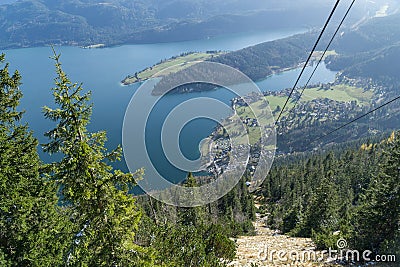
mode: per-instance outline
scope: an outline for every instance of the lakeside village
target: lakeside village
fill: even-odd
[[[311,124],[327,122],[346,122],[369,109],[369,106],[380,102],[385,94],[384,86],[374,84],[372,79],[351,79],[344,77],[340,77],[333,82],[325,84],[321,83],[307,86],[307,89],[320,88],[321,92],[321,97],[306,101],[299,101],[295,107],[290,106],[284,114],[281,119],[277,124],[277,135],[283,135],[297,128],[306,127]],[[209,136],[213,141],[213,145],[209,147],[209,151],[210,155],[215,155],[213,160],[207,167],[208,172],[217,176],[236,167],[232,166],[228,167],[231,155],[232,161],[235,165],[247,163],[237,161],[238,155],[232,155],[231,152],[232,148],[228,134],[220,126]],[[324,97],[322,98],[324,91],[333,90],[332,87],[344,85],[356,87],[361,90],[374,92],[374,93],[369,105],[363,105],[356,100],[346,101],[340,101]],[[250,155],[246,170],[252,175],[256,168],[262,153],[266,153],[265,157],[274,156],[274,150],[261,151],[260,141],[250,146]],[[248,107],[248,103],[253,103],[258,100],[250,95],[243,98],[239,97],[231,100],[232,109],[236,111],[242,107]],[[249,134],[250,128],[261,127],[272,127],[270,126],[261,126],[256,118],[247,117],[243,117],[239,115]],[[292,89],[288,88],[281,91],[267,91],[263,92],[265,97],[280,97],[285,100],[289,95]],[[239,145],[238,149],[240,156],[248,151],[247,145]],[[292,103],[301,96],[299,88],[292,94]],[[276,116],[281,110],[279,106],[272,112]],[[284,152],[276,152],[280,155]]]

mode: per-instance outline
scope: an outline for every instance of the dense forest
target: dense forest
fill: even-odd
[[[400,255],[400,233],[399,229],[400,219],[400,132],[393,132],[389,137],[379,141],[367,140],[355,142],[333,148],[329,151],[281,158],[277,161],[257,195],[262,197],[264,205],[260,208],[267,217],[269,224],[285,233],[295,236],[304,237],[312,237],[316,245],[321,249],[336,248],[336,242],[340,238],[347,240],[350,249],[356,249],[360,251],[369,250],[376,254],[393,253]]]
[[[52,89],[56,108],[44,107],[44,116],[54,122],[54,127],[45,134],[50,140],[43,147],[46,153],[60,155],[60,160],[45,165],[38,157],[38,141],[33,137],[28,125],[20,123],[23,113],[17,109],[22,95],[19,87],[22,78],[18,72],[10,74],[3,54],[0,58],[3,65],[0,71],[0,211],[0,266],[193,266],[221,266],[235,257],[235,243],[228,238],[244,234],[252,234],[254,230],[252,223],[255,217],[255,209],[252,197],[248,192],[245,178],[228,194],[215,203],[210,204],[206,207],[182,208],[168,206],[143,196],[135,196],[129,193],[142,174],[142,169],[132,174],[113,169],[110,163],[121,159],[121,147],[109,151],[105,148],[106,132],[91,133],[87,130],[92,108],[88,103],[91,94],[83,94],[81,86],[71,82],[62,69],[58,54],[54,56],[56,71],[55,87]],[[197,186],[197,181],[189,172],[186,186]]]

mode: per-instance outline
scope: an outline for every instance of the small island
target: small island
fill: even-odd
[[[120,82],[124,85],[130,85],[138,82],[142,82],[152,78],[163,76],[170,74],[176,73],[189,67],[190,67],[199,62],[202,62],[207,60],[227,53],[220,51],[207,51],[205,52],[193,52],[183,53],[179,55],[166,60],[162,60],[158,63],[154,65],[132,75],[128,75],[125,79]]]

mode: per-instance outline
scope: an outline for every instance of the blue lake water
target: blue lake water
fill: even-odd
[[[121,86],[120,82],[126,75],[134,73],[167,58],[185,52],[215,50],[235,50],[262,42],[278,39],[304,31],[304,29],[291,29],[272,32],[261,32],[231,35],[205,40],[200,40],[187,42],[122,46],[118,47],[99,49],[83,49],[76,47],[56,47],[57,52],[61,53],[61,60],[64,69],[73,82],[82,82],[85,89],[92,91],[92,101],[94,105],[92,120],[89,126],[90,131],[107,130],[108,140],[107,146],[112,148],[121,143],[122,125],[125,111],[130,100],[139,85]],[[42,134],[56,126],[52,122],[45,120],[42,113],[42,107],[46,105],[51,107],[53,102],[51,90],[55,76],[54,62],[49,58],[52,54],[50,47],[41,47],[10,50],[5,50],[7,61],[11,63],[10,68],[19,70],[23,77],[22,89],[24,96],[21,102],[21,108],[25,110],[24,121],[28,122],[35,135],[42,144],[48,141]],[[159,138],[161,126],[166,114],[176,105],[188,99],[203,96],[216,98],[227,103],[233,96],[228,90],[216,90],[209,92],[167,95],[161,101],[156,112],[152,113],[149,135],[149,153],[157,164],[160,171],[173,180],[182,179],[186,174],[169,165],[162,151]],[[198,146],[200,141],[211,133],[216,123],[205,119],[200,119],[192,122],[183,129],[180,139],[183,153],[188,157],[193,159],[199,156]],[[295,81],[300,70],[293,70],[280,74],[274,75],[257,83],[261,90],[278,90],[292,86]],[[322,64],[312,82],[328,82],[334,79],[335,73],[328,70]],[[48,161],[52,160],[49,156],[39,151],[43,160]],[[116,166],[126,170],[124,161]],[[312,71],[309,67],[304,77]]]

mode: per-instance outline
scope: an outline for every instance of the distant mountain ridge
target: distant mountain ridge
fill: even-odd
[[[39,46],[52,44],[61,45],[88,45],[100,43],[107,45],[115,45],[131,43],[147,43],[181,41],[206,38],[223,34],[254,30],[261,30],[288,27],[320,27],[333,4],[329,1],[305,0],[300,2],[288,0],[271,0],[267,1],[251,0],[201,0],[197,1],[189,0],[61,0],[27,0],[9,1],[0,3],[0,48]],[[358,20],[364,7],[356,10],[353,20]],[[368,7],[374,9],[378,8],[370,3]]]
[[[354,78],[372,78],[376,80],[387,82],[388,79],[392,82],[400,83],[400,73],[398,67],[400,59],[400,29],[398,26],[400,23],[400,14],[395,14],[381,18],[374,18],[357,28],[349,31],[344,32],[342,36],[337,39],[334,47],[339,55],[328,57],[326,60],[327,65],[330,69],[343,72],[340,75]]]

